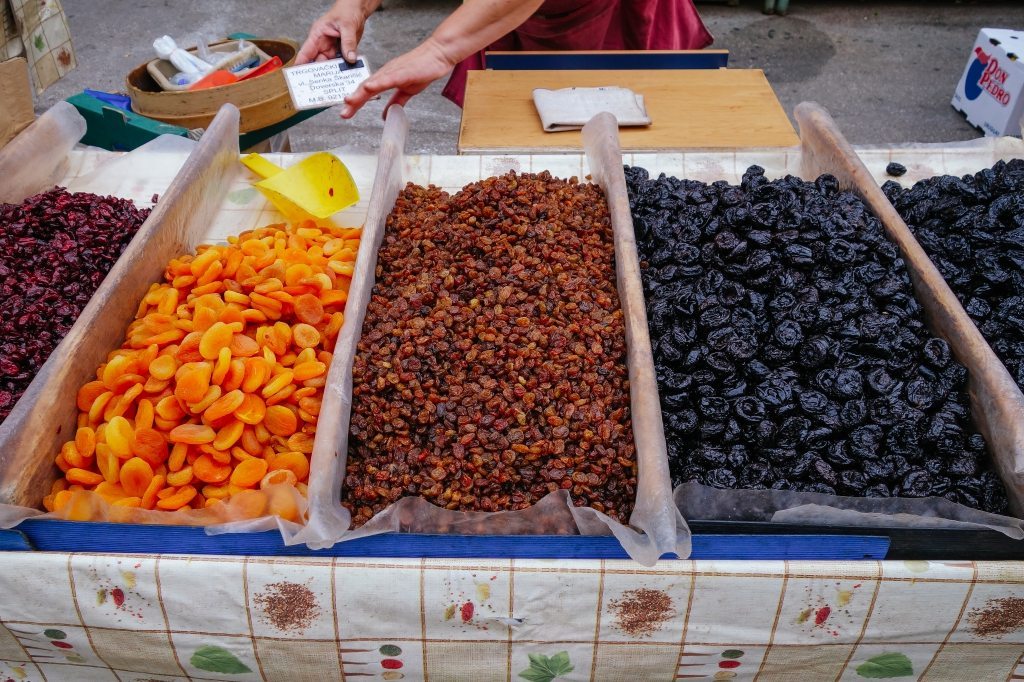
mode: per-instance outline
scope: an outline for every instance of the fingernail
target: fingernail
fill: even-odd
[[[355,62],[357,58],[356,52],[352,51],[351,50],[348,54],[348,60],[351,64],[351,62]]]

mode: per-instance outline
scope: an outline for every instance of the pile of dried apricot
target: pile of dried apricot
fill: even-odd
[[[343,316],[361,230],[303,224],[293,226],[271,225],[229,239],[229,244],[200,246],[195,254],[176,258],[168,264],[163,282],[151,286],[126,334],[125,342],[78,392],[79,424],[74,439],[65,442],[55,462],[64,474],[43,501],[47,511],[63,510],[77,490],[94,491],[112,505],[166,511],[208,508],[244,492],[288,482],[304,494],[321,398]],[[278,496],[278,505],[253,497],[250,516],[268,512],[293,520],[299,515],[293,499]]]

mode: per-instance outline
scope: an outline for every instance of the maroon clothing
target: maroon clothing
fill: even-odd
[[[491,51],[622,50],[674,50],[701,49],[713,41],[691,0],[546,0],[535,14],[515,30],[487,47]],[[447,98],[462,107],[468,70],[484,68],[484,55],[482,50],[460,62],[455,68],[443,92]]]

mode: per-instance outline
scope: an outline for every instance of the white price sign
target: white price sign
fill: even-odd
[[[336,59],[285,68],[283,71],[292,101],[296,109],[300,110],[335,105],[343,102],[345,97],[355,91],[358,87],[370,74],[365,58],[359,57],[354,64],[347,63],[344,59]]]

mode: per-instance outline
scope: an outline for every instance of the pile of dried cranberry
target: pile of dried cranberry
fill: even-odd
[[[27,198],[22,204],[0,204],[0,424],[6,418],[39,369],[66,334],[115,262],[149,214],[150,209],[139,209],[129,200],[83,193],[70,193],[61,187]]]

